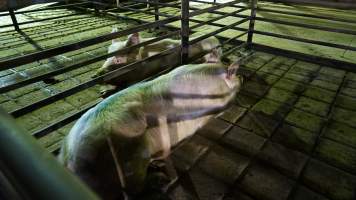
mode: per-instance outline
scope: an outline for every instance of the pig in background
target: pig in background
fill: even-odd
[[[199,64],[191,64],[179,67],[169,73],[147,82],[137,84],[119,92],[107,98],[84,114],[76,123],[64,141],[59,157],[60,162],[71,171],[77,175],[104,199],[122,199],[121,184],[127,193],[133,195],[140,193],[144,187],[148,168],[152,161],[166,158],[169,154],[171,147],[192,135],[210,119],[216,114],[220,113],[231,104],[240,88],[243,80],[235,74],[238,67],[237,63],[228,66],[219,62],[210,63],[219,60],[215,53],[209,54],[209,63]]]
[[[168,39],[163,39],[163,40],[135,49],[128,53],[114,56],[107,59],[102,66],[93,77],[96,77],[124,66],[131,63],[138,61],[157,54],[166,50],[176,47],[180,45],[180,40]],[[115,89],[115,87],[124,88],[133,83],[133,80],[142,80],[158,73],[170,67],[177,67],[180,63],[180,50],[178,49],[172,53],[148,62],[141,63],[136,69],[119,78],[115,78],[104,83],[115,86],[111,89]],[[220,45],[220,43],[218,39],[214,37],[210,37],[190,46],[189,51],[190,58],[194,58],[200,55],[204,55]],[[126,41],[112,40],[112,44],[108,48],[108,53],[109,53],[147,41],[154,38],[141,38],[138,32],[133,34],[129,35]],[[222,52],[220,47],[217,51],[220,58]],[[112,32],[117,32],[117,29],[114,28]]]

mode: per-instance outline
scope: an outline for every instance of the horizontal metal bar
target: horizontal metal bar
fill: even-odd
[[[37,12],[41,11],[57,9],[61,9],[69,7],[76,6],[80,5],[89,4],[89,2],[80,2],[82,3],[77,3],[69,4],[58,6],[51,6],[44,8],[35,9],[31,10],[20,11],[16,11],[15,14],[21,14],[33,12]],[[10,14],[6,13],[3,13],[5,14],[0,14],[0,18],[2,16],[6,16]]]
[[[222,8],[227,7],[231,5],[233,5],[240,2],[240,0],[233,0],[233,1],[217,5],[209,7],[204,9],[200,9],[189,13],[189,17],[193,17],[204,13],[209,13],[209,12],[217,10]]]
[[[153,2],[150,4],[157,5],[163,5],[169,7],[180,9],[180,6],[176,6],[172,4],[162,3],[157,3]],[[210,11],[209,13],[221,15],[224,15],[228,12],[224,12],[213,10],[214,11]],[[231,16],[238,17],[244,18],[249,17],[248,15],[242,15],[236,14]],[[202,9],[191,7],[189,9],[194,11],[198,11]],[[245,8],[249,9],[248,7],[244,6],[236,6],[234,7],[241,8]],[[132,0],[136,2],[140,2],[144,3],[143,1],[139,0]],[[133,20],[136,20],[132,18],[130,18]],[[234,6],[230,6],[228,7],[232,7]],[[192,20],[191,18],[190,20]]]
[[[49,18],[41,19],[37,20],[29,21],[18,23],[18,25],[30,24],[33,23],[45,21],[50,20],[57,19],[65,17],[68,17],[76,15],[80,15],[82,13],[72,13],[74,14],[64,15],[58,16]],[[4,25],[0,26],[0,30],[2,28],[10,27],[14,25],[12,24],[6,24],[8,25]]]
[[[298,23],[294,22],[282,21],[284,20],[271,19],[260,17],[255,17],[255,19],[260,21],[269,22],[273,23],[286,25],[299,27],[311,29],[318,30],[326,31],[331,32],[342,33],[347,34],[356,35],[356,31],[344,29],[331,28],[327,27],[319,26],[315,25]]]
[[[52,77],[81,67],[86,66],[99,61],[118,54],[123,54],[128,52],[134,49],[136,49],[167,38],[171,37],[175,35],[178,35],[179,31],[174,31],[176,32],[169,33],[167,34],[138,44],[115,51],[109,54],[106,54],[101,56],[97,56],[93,58],[83,62],[74,64],[70,66],[56,70],[31,78],[6,86],[0,88],[0,93],[8,92],[8,91],[16,89],[35,82],[40,81],[48,77]],[[25,110],[29,109],[25,107],[17,110],[13,112],[13,116],[17,117],[17,113],[21,113]]]
[[[245,8],[242,8],[240,9],[230,13],[227,13],[218,17],[211,19],[207,21],[202,22],[196,25],[190,27],[190,29],[194,29],[202,26],[212,22],[217,21],[226,17],[235,15],[236,14],[244,11],[248,9]]]
[[[103,35],[97,37],[84,40],[78,42],[49,49],[34,53],[29,54],[11,59],[0,61],[0,71],[12,68],[39,60],[51,57],[57,55],[76,50],[93,45],[113,39],[119,37],[126,36],[126,35],[142,31],[150,28],[154,28],[174,21],[179,20],[180,16],[174,16],[176,17],[167,18],[159,21],[146,23],[135,27],[120,31]]]
[[[223,56],[221,57],[225,57],[229,55],[235,51],[235,50],[247,47],[248,43],[243,43],[243,44],[236,46],[235,46],[224,52],[223,51]]]
[[[202,3],[205,4],[220,5],[221,3],[208,2],[199,0],[189,0],[192,2]],[[231,5],[230,7],[241,8],[248,8],[248,6],[235,5]],[[240,3],[243,1],[240,0],[239,4]]]
[[[81,91],[88,88],[93,86],[99,82],[102,81],[106,81],[122,76],[139,67],[139,64],[145,62],[156,59],[164,55],[170,54],[180,48],[180,44],[179,46],[166,50],[160,53],[147,58],[136,62],[125,66],[125,67],[118,69],[115,70],[99,77],[95,78],[68,90],[64,91],[66,92],[61,92],[63,93],[67,92],[71,90]],[[58,122],[52,124],[40,130],[33,133],[33,136],[37,138],[47,134],[71,122],[68,118],[66,118]],[[74,114],[75,116],[83,114],[86,111],[82,111],[82,112]]]
[[[235,40],[247,34],[249,32],[247,31],[246,31],[242,33],[237,35],[238,36],[235,36],[226,40],[221,43],[221,47],[222,46],[231,42],[234,40]]]
[[[32,136],[38,139],[60,128],[72,122],[77,119],[87,111],[91,108],[93,107],[101,101],[99,98],[98,100],[97,100],[88,106],[72,115],[63,119],[44,128],[33,133]]]
[[[332,21],[342,22],[351,23],[356,23],[356,20],[346,19],[337,18],[329,16],[322,16],[310,14],[300,13],[287,11],[275,10],[258,7],[257,10],[257,11],[264,12],[268,12],[282,14],[298,16],[303,17],[311,18],[322,19]]]
[[[320,41],[307,39],[290,36],[273,33],[267,32],[262,31],[254,30],[254,33],[262,35],[270,36],[279,38],[291,40],[295,41],[302,42],[310,44],[314,44],[324,46],[336,48],[348,50],[356,51],[356,47],[348,46],[344,45],[336,44]]]
[[[170,15],[158,12],[146,11],[147,10],[138,9],[123,7],[119,6],[118,9],[126,10],[138,13],[143,13],[151,15],[155,15],[167,17],[172,17],[172,15]]]
[[[229,29],[240,31],[247,31],[249,30],[245,28],[235,27],[230,27]],[[208,25],[220,27],[222,27],[222,28],[226,26],[226,25],[221,24],[212,22],[210,23],[208,23]],[[194,19],[190,19],[190,21],[197,23],[200,23],[205,21]]]
[[[253,47],[254,50],[261,51],[268,53],[284,56],[308,62],[310,62],[321,65],[349,71],[352,72],[356,72],[356,64],[344,61],[328,58],[317,56],[312,55],[298,52],[269,46],[253,43],[252,47]]]
[[[267,1],[273,2],[287,4],[293,4],[308,5],[325,7],[343,9],[356,9],[356,7],[355,3],[337,2],[333,2],[322,0],[312,0],[314,1],[306,0],[269,0]]]
[[[165,7],[169,7],[178,8],[181,6],[178,6],[182,3],[181,2],[171,3],[169,3],[156,2],[148,1],[150,2],[139,0],[133,0],[131,1],[144,4],[148,4],[147,3],[151,5],[159,5]]]
[[[231,28],[241,24],[250,20],[249,19],[248,17],[247,19],[243,19],[239,21],[229,25],[225,25],[224,27],[210,33],[200,37],[196,38],[195,39],[190,41],[189,44],[191,45],[207,38],[217,34],[226,30],[231,29]]]

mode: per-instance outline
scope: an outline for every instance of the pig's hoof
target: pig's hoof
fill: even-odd
[[[148,190],[160,190],[170,183],[170,181],[171,181],[167,175],[162,172],[154,172],[149,174],[148,174],[147,178],[146,187]]]

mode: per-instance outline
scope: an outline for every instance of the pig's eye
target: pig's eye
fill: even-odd
[[[126,57],[119,56],[115,56],[113,60],[114,64],[119,64],[126,63],[127,59]]]

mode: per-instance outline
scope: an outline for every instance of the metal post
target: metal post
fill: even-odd
[[[158,13],[159,11],[159,5],[158,7],[159,0],[155,0],[153,1],[157,4],[154,5],[154,9],[155,13]],[[159,19],[159,15],[157,14],[155,14],[155,21],[158,21]]]
[[[189,0],[182,0],[181,3],[181,64],[186,64],[188,63],[189,43]]]
[[[248,48],[251,48],[252,44],[253,36],[254,27],[255,23],[255,20],[257,9],[258,0],[251,0],[251,6],[250,4],[251,10],[249,28],[248,30],[247,45]]]
[[[19,31],[20,29],[18,25],[18,23],[13,9],[11,8],[9,8],[9,13],[11,17],[14,27],[16,31]]]

